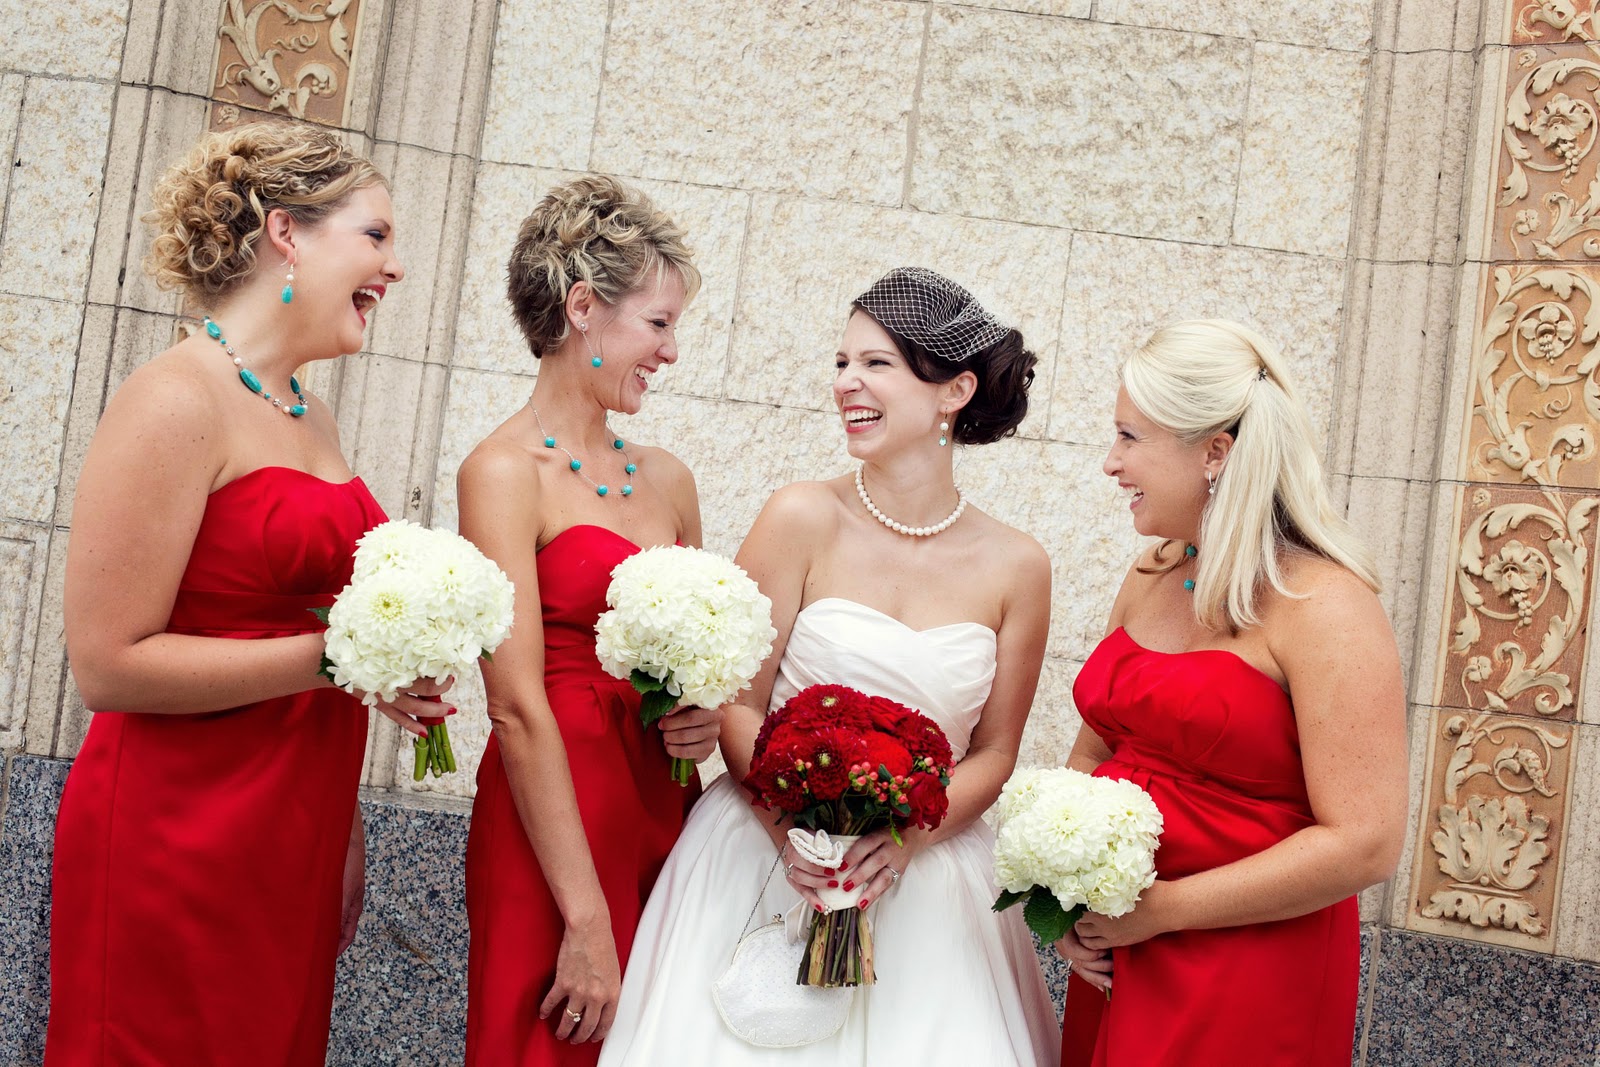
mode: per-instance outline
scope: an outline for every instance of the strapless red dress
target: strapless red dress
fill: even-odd
[[[672,781],[670,765],[659,730],[646,730],[639,721],[639,697],[630,684],[605,674],[596,658],[594,625],[603,611],[612,568],[640,548],[613,530],[581,524],[565,530],[538,552],[536,563],[545,641],[545,689],[565,746],[582,823],[604,895],[621,964],[626,965],[639,916],[699,788],[697,779],[686,789]],[[564,925],[515,808],[497,740],[491,737],[480,765],[466,855],[466,898],[470,930],[466,1056],[468,1067],[540,1067],[595,1064],[600,1044],[575,1045],[554,1038],[561,1012],[541,1021],[538,1009],[553,984]]]
[[[1109,1001],[1076,976],[1068,984],[1062,1067],[1346,1067],[1351,1061],[1358,984],[1359,944],[1357,900],[1353,897],[1296,919],[1230,928],[1169,933],[1114,951],[1113,994]],[[1112,753],[1095,774],[1135,782],[1152,795],[1165,821],[1156,860],[1158,877],[1169,880],[1221,866],[1264,850],[1314,822],[1306,790],[1293,708],[1279,685],[1231,652],[1210,649],[1168,654],[1142,648],[1120,628],[1100,643],[1082,668],[1073,689],[1082,720],[1105,741]]]
[[[367,713],[358,700],[334,689],[319,689],[212,713],[185,715],[97,712],[67,780],[58,815],[53,862],[50,1011],[45,1057],[48,1066],[239,1064],[309,1067],[325,1062],[340,923],[342,875],[365,748]],[[167,632],[242,640],[320,631],[310,608],[329,605],[351,576],[354,541],[386,517],[361,480],[332,484],[298,470],[269,466],[249,473],[210,494],[172,610]]]

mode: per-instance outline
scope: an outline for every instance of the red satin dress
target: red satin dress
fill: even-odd
[[[1113,950],[1113,994],[1109,1001],[1080,978],[1070,979],[1063,1036],[1063,1067],[1348,1067],[1351,1059],[1358,983],[1359,941],[1357,901],[1353,896],[1321,910],[1289,920],[1222,929],[1179,931]],[[1312,823],[1292,705],[1279,685],[1230,651],[1202,650],[1171,654],[1144,649],[1119,628],[1098,645],[1076,678],[1073,695],[1084,721],[1112,750],[1095,774],[1135,782],[1152,795],[1165,820],[1156,859],[1158,878],[1173,879],[1221,866],[1264,850]]]
[[[620,962],[625,968],[640,914],[699,788],[697,779],[686,789],[671,780],[670,761],[658,730],[645,730],[639,719],[640,696],[628,682],[606,675],[596,658],[594,625],[603,611],[612,569],[640,547],[603,526],[579,525],[564,530],[536,554],[545,646],[545,689],[565,746],[582,824],[608,907]],[[480,765],[466,855],[466,898],[470,929],[466,1061],[469,1067],[541,1067],[596,1064],[601,1045],[592,1042],[576,1045],[555,1038],[561,1007],[541,1021],[538,1008],[553,985],[565,926],[513,802],[497,739],[491,737]]]
[[[335,689],[318,689],[211,713],[178,715],[97,712],[66,782],[57,822],[53,864],[50,1012],[45,1057],[48,1067],[248,1064],[257,1067],[319,1067],[325,1061],[340,923],[342,877],[365,748],[368,715],[358,700]],[[166,628],[171,633],[250,640],[320,631],[310,608],[328,606],[350,578],[355,540],[386,517],[360,479],[336,485],[295,469],[266,466],[211,493]]]

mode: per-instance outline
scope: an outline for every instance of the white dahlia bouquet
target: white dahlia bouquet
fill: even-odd
[[[609,609],[596,622],[596,654],[603,669],[613,677],[629,680],[643,696],[640,713],[646,728],[681,704],[710,708],[725,704],[749,684],[770,652],[776,633],[771,624],[771,602],[734,562],[705,550],[681,546],[652,547],[632,555],[614,568],[606,599]],[[693,771],[693,762],[675,757],[672,768],[673,779],[686,786]]]
[[[1155,882],[1154,857],[1164,818],[1148,793],[1132,782],[1092,776],[1069,768],[1021,770],[1005,784],[998,802],[999,823],[995,851],[995,879],[1002,892],[992,908],[998,912],[1026,900],[1024,915],[1028,925],[1046,944],[1060,939],[1087,911],[1114,917],[1131,912],[1143,891]]]
[[[346,692],[361,692],[367,706],[394,699],[399,691],[422,677],[441,682],[472,667],[480,657],[486,659],[508,634],[513,620],[513,585],[504,573],[463,536],[401,520],[383,523],[366,532],[357,542],[352,579],[328,609],[314,609],[327,625],[323,673]],[[455,770],[455,761],[443,717],[419,720],[430,726],[428,737],[415,740],[414,779],[421,780],[430,769],[436,776]]]

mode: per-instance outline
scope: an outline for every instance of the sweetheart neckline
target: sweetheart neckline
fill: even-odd
[[[931,634],[939,631],[963,627],[976,627],[988,634],[992,638],[997,638],[996,632],[986,624],[970,620],[966,620],[920,629],[915,628],[896,617],[866,604],[838,596],[828,596],[819,598],[804,606],[796,617],[816,606],[830,601],[856,607],[888,621],[908,632],[918,634]]]

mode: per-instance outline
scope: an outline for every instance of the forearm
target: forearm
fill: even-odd
[[[258,639],[234,639],[158,633],[116,651],[70,655],[75,679],[86,706],[92,710],[183,715],[213,712],[331,685],[319,672],[324,646],[322,633]]]
[[[917,829],[907,832],[908,841],[914,840],[923,847],[954,836],[968,828],[993,805],[1015,765],[1015,757],[995,749],[979,749],[968,753],[952,770],[950,785],[946,788],[949,808],[944,820],[932,831]]]
[[[724,707],[719,746],[728,772],[735,782],[742,782],[749,772],[752,759],[755,739],[764,717],[752,707],[740,704],[732,704]]]
[[[609,925],[609,913],[585,833],[560,729],[547,709],[498,709],[491,703],[490,716],[505,767],[510,791],[523,829],[567,927]]]
[[[1307,828],[1261,852],[1229,864],[1166,883],[1171,913],[1165,925],[1172,929],[1209,929],[1269,922],[1298,917],[1334,904],[1389,876],[1393,872],[1382,844],[1362,835],[1347,834],[1319,825]]]

